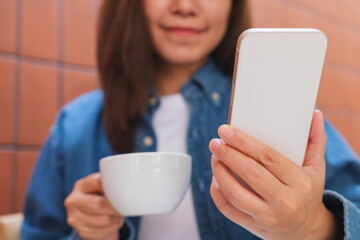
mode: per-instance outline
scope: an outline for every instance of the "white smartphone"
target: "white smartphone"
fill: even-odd
[[[315,29],[254,29],[247,30],[240,35],[237,44],[228,123],[261,141],[283,154],[298,165],[302,166],[305,153],[321,76],[327,47],[327,39],[324,33]]]

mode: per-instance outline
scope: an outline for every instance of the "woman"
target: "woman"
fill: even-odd
[[[22,229],[23,239],[149,239],[259,239],[318,239],[343,238],[344,234],[349,239],[360,235],[357,224],[360,219],[358,207],[360,191],[356,186],[360,181],[360,166],[354,154],[334,129],[325,121],[325,127],[328,138],[326,151],[323,120],[320,112],[315,112],[304,167],[297,167],[274,150],[226,124],[218,129],[221,139],[216,139],[218,126],[226,122],[231,88],[231,78],[236,40],[240,32],[250,26],[244,1],[236,0],[104,0],[100,17],[98,40],[98,61],[102,89],[83,96],[63,108],[42,152],[28,191],[25,209],[25,219]],[[172,214],[139,218],[124,218],[114,210],[104,196],[98,171],[98,161],[103,157],[117,153],[166,150],[190,153],[193,159],[193,169],[191,188],[180,207]],[[229,168],[241,176],[256,193],[244,188],[234,180]],[[326,182],[324,152],[327,171]]]

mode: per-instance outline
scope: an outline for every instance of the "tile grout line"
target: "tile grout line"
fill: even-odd
[[[75,64],[67,63],[60,61],[62,60],[58,61],[43,59],[37,58],[35,57],[23,56],[16,54],[1,52],[0,50],[0,59],[9,60],[14,60],[16,59],[21,60],[22,63],[40,65],[47,67],[51,67],[55,68],[59,66],[59,62],[62,64],[64,70],[67,70],[82,73],[92,74],[96,74],[97,72],[96,67],[91,66],[87,66]]]
[[[326,59],[324,66],[340,71],[351,75],[354,76],[360,76],[360,70],[358,67],[354,66],[350,66],[347,64],[343,64],[335,62],[337,61]]]
[[[98,84],[99,88],[101,84],[100,84],[98,68],[97,50],[97,42],[98,36],[97,38],[98,28],[98,21],[102,5],[103,1],[101,0],[94,0],[94,16],[95,40],[95,66],[91,69],[93,70],[93,74],[97,76],[97,82],[99,85]]]
[[[66,63],[64,65],[64,69],[67,70],[82,73],[94,74],[95,76],[97,73],[97,71],[96,67],[85,66],[72,64]]]
[[[15,146],[14,144],[1,144],[0,147],[0,151],[4,151],[15,152],[16,147]]]
[[[20,56],[23,63],[29,64],[40,65],[47,67],[57,68],[57,61],[51,60],[43,59],[32,57],[24,56]]]
[[[290,21],[290,14],[285,14],[287,13],[284,14],[283,12],[284,17],[283,21],[285,21],[283,23],[285,27]]]
[[[17,195],[18,181],[17,182],[18,176],[18,160],[19,162],[18,155],[19,148],[20,130],[20,97],[21,91],[20,93],[21,75],[21,59],[20,55],[21,47],[21,38],[22,2],[21,0],[16,0],[16,6],[15,19],[16,23],[15,28],[15,57],[14,55],[15,61],[14,90],[14,124],[13,141],[14,143],[13,148],[14,152],[12,164],[11,199],[12,199],[10,208],[12,213],[16,212]]]
[[[0,51],[0,59],[9,61],[13,61],[15,62],[16,55],[15,53],[11,53],[3,52]]]
[[[16,150],[19,151],[28,151],[39,152],[41,149],[41,147],[36,145],[18,146],[15,144],[0,144],[0,151],[7,151],[16,152]]]
[[[317,104],[317,108],[318,108],[326,113],[327,113],[338,116],[339,117],[343,117],[350,118],[356,120],[360,120],[360,111],[347,109],[335,107],[330,106],[322,104]]]
[[[57,1],[58,6],[57,10],[58,16],[57,21],[59,22],[57,23],[58,29],[58,51],[57,56],[58,54],[57,67],[58,72],[57,81],[57,110],[59,111],[62,106],[63,106],[64,102],[64,2],[66,1],[60,0]]]

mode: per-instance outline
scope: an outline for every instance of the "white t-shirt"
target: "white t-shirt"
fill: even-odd
[[[176,210],[169,214],[155,215],[148,215],[143,217],[140,227],[138,240],[199,240],[200,238],[197,225],[193,202],[190,186],[183,200]],[[189,107],[181,94],[174,94],[166,96],[160,98],[160,104],[159,109],[155,112],[153,122],[155,132],[157,140],[157,151],[170,152],[176,152],[187,153],[186,140],[190,113],[189,112]]]

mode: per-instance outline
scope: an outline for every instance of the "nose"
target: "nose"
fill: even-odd
[[[179,15],[184,17],[191,16],[195,16],[198,10],[196,0],[173,0],[171,7],[171,12],[174,14]]]

